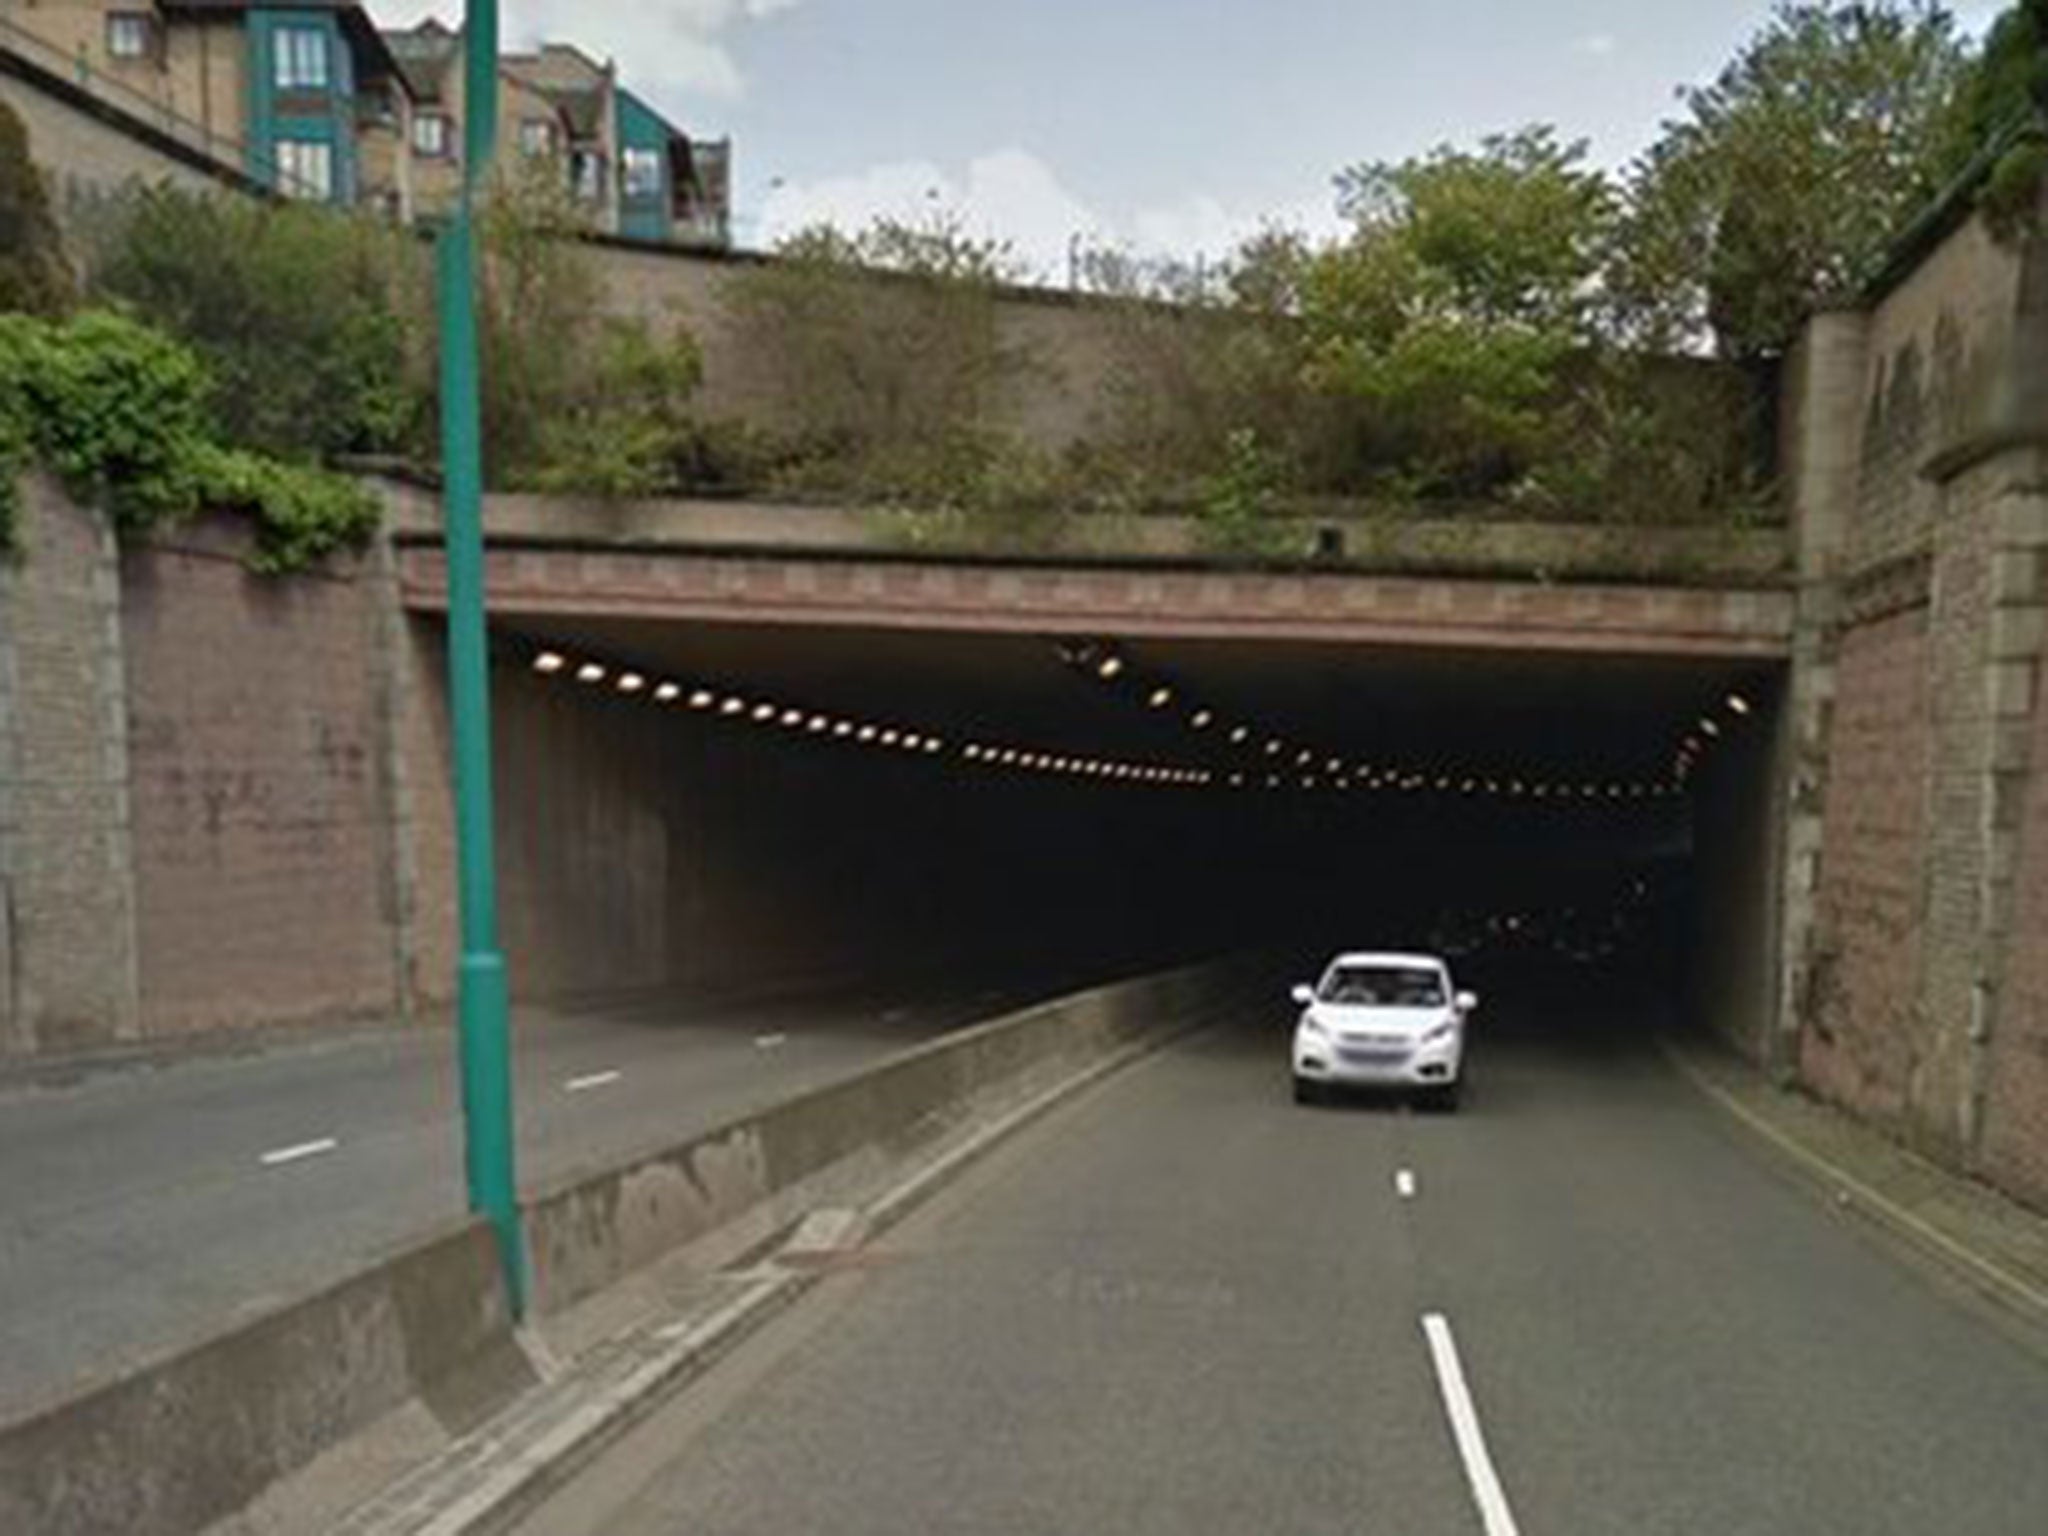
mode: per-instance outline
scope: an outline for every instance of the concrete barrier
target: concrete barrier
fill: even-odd
[[[1026,1097],[1120,1050],[1187,1028],[1192,1006],[1216,994],[1227,969],[1209,965],[1122,982],[1061,999],[935,1040],[850,1079],[818,1089],[621,1168],[559,1186],[529,1203],[526,1226],[535,1303],[542,1312],[558,1312],[667,1254],[744,1221],[763,1234],[817,1206],[850,1197],[908,1154],[964,1123]]]
[[[399,1410],[424,1408],[448,1433],[461,1435],[538,1379],[515,1336],[490,1230],[468,1221],[333,1286],[130,1375],[0,1429],[0,1536],[191,1536],[230,1519],[275,1485]],[[1234,968],[1210,965],[1109,985],[942,1037],[851,1078],[763,1110],[671,1150],[539,1194],[526,1208],[537,1308],[557,1313],[682,1246],[713,1235],[769,1229],[833,1198],[855,1198],[916,1151],[952,1131],[1197,1022],[1194,1007],[1217,996]]]
[[[501,1404],[535,1379],[516,1345],[491,1234],[481,1223],[466,1223],[323,1291],[40,1415],[0,1429],[0,1532],[26,1536],[188,1536],[240,1510],[269,1486],[410,1400],[422,1399],[457,1420]]]

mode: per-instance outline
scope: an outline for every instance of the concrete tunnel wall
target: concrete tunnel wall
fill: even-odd
[[[1715,1033],[1756,1059],[1767,1058],[1781,979],[1780,908],[1791,742],[1780,687],[1759,694],[1751,727],[1727,733],[1719,750],[1706,759],[1694,784],[1680,962],[1673,979],[1678,1019],[1690,1027]]]
[[[842,980],[894,980],[964,968],[1013,973],[1029,964],[1082,976],[1229,948],[1247,910],[1259,911],[1287,878],[1288,861],[1258,856],[1213,823],[1213,806],[1170,793],[975,778],[943,764],[789,741],[542,680],[513,664],[494,675],[502,936],[516,994],[529,1000],[668,988],[714,991]],[[438,692],[439,642],[428,671]]]

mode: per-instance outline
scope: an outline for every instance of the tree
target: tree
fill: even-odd
[[[1614,218],[1614,197],[1603,175],[1585,167],[1585,144],[1560,144],[1548,126],[1487,138],[1476,151],[1442,147],[1419,159],[1354,167],[1339,176],[1340,205],[1354,223],[1350,238],[1316,252],[1299,275],[1298,292],[1307,371],[1314,384],[1364,404],[1360,457],[1393,469],[1397,483],[1419,494],[1483,495],[1514,484],[1540,449],[1545,404],[1555,395],[1561,364],[1592,338],[1593,292]]]
[[[1614,212],[1614,194],[1603,174],[1586,168],[1587,143],[1560,144],[1551,126],[1538,125],[1485,138],[1476,152],[1444,146],[1419,159],[1354,166],[1338,175],[1339,209],[1353,221],[1360,242],[1392,241],[1427,279],[1433,306],[1472,322],[1570,330],[1580,326],[1588,313],[1589,283],[1600,267]]]
[[[1985,48],[1964,94],[1966,136],[1958,152],[1973,157],[1995,148],[1997,153],[1977,194],[1979,204],[1999,238],[2014,238],[2034,228],[2039,220],[2040,189],[2048,174],[2048,0],[2022,0],[2001,16],[1987,35]]]
[[[72,297],[72,282],[41,175],[31,161],[26,129],[12,109],[0,102],[0,312],[56,313],[68,306]]]
[[[1876,269],[1895,237],[1939,188],[1965,130],[1963,93],[1971,56],[1949,13],[1929,0],[1870,0],[1866,3],[1781,0],[1771,19],[1710,86],[1680,91],[1684,111],[1629,173],[1629,212],[1608,278],[1619,325],[1632,338],[1654,345],[1696,344],[1709,337],[1729,357],[1751,357],[1779,352],[1816,308],[1853,297]]]
[[[166,185],[125,195],[108,212],[91,278],[94,291],[182,339],[200,355],[216,385],[211,407],[229,441],[292,458],[314,460],[340,453],[397,451],[418,437],[427,411],[421,379],[408,367],[409,345],[397,293],[407,273],[419,271],[420,255],[403,235],[368,221],[303,203],[271,204],[238,197],[196,194]]]

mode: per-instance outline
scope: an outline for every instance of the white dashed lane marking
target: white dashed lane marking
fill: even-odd
[[[566,1091],[572,1093],[585,1092],[612,1085],[622,1079],[623,1072],[612,1070],[574,1078],[566,1082],[564,1086]]]
[[[1395,1178],[1395,1187],[1400,1198],[1404,1200],[1413,1200],[1418,1195],[1418,1184],[1416,1176],[1412,1170],[1404,1168],[1397,1171]]]
[[[290,1146],[265,1153],[259,1158],[264,1167],[280,1167],[331,1153],[339,1148],[340,1142],[332,1137]]]
[[[1489,1452],[1449,1322],[1441,1313],[1425,1314],[1422,1324],[1437,1375],[1444,1405],[1486,1536],[1519,1536],[1519,1532]]]

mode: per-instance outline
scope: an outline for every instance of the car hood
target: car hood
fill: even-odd
[[[1454,1011],[1447,1007],[1406,1008],[1316,1003],[1307,1013],[1324,1028],[1343,1034],[1421,1034],[1453,1019]]]

